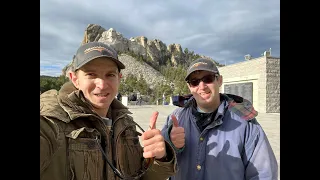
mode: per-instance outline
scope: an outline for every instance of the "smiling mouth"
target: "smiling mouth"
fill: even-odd
[[[108,93],[106,94],[95,94],[95,96],[102,97],[106,97],[110,94]]]
[[[211,93],[209,92],[203,92],[198,94],[202,96],[203,95],[205,95]]]

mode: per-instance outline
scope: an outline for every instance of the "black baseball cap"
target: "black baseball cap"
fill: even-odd
[[[84,65],[92,60],[93,60],[100,57],[107,57],[114,61],[117,65],[119,69],[125,69],[125,68],[124,64],[120,61],[119,61],[117,53],[113,48],[106,44],[101,42],[90,42],[80,46],[75,55],[73,61],[73,69],[74,71],[80,68]]]
[[[213,60],[202,58],[200,58],[192,62],[191,63],[187,70],[187,77],[186,75],[185,80],[188,80],[189,75],[194,72],[200,70],[212,72],[218,74],[219,74],[218,68],[217,67],[213,61]]]

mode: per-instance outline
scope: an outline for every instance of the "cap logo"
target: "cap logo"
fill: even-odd
[[[189,69],[197,67],[202,64],[203,65],[207,65],[207,63],[205,62],[198,62],[194,64],[193,64]]]
[[[93,51],[100,51],[98,52],[106,51],[112,55],[113,56],[114,56],[113,53],[114,52],[112,52],[106,48],[101,46],[97,46],[89,48],[85,50],[84,49],[84,54],[86,54]]]

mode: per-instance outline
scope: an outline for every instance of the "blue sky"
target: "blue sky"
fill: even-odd
[[[265,50],[272,49],[272,56],[280,57],[280,0],[261,1],[257,0],[163,0],[96,0],[92,1],[84,0],[41,0],[40,5],[40,75],[59,76],[63,67],[69,63],[82,40],[84,31],[88,24],[98,24],[106,29],[113,28],[127,38],[139,36],[144,36],[151,40],[158,39],[167,45],[174,43],[181,44],[182,49],[188,48],[189,50],[199,54],[209,56],[220,63],[225,64],[231,64],[243,61],[246,54],[250,54],[254,57],[259,57]]]

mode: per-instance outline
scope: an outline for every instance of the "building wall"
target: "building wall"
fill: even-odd
[[[272,112],[276,113],[280,112],[280,58],[267,57],[266,68],[267,68],[266,73],[267,78],[266,81],[266,112]]]
[[[280,69],[279,64],[280,58],[262,56],[261,57],[222,67],[219,68],[220,73],[223,77],[223,83],[220,89],[221,92],[224,93],[224,85],[229,84],[242,83],[251,82],[253,83],[252,102],[255,108],[260,112],[266,113],[267,112],[275,112],[280,113]]]

